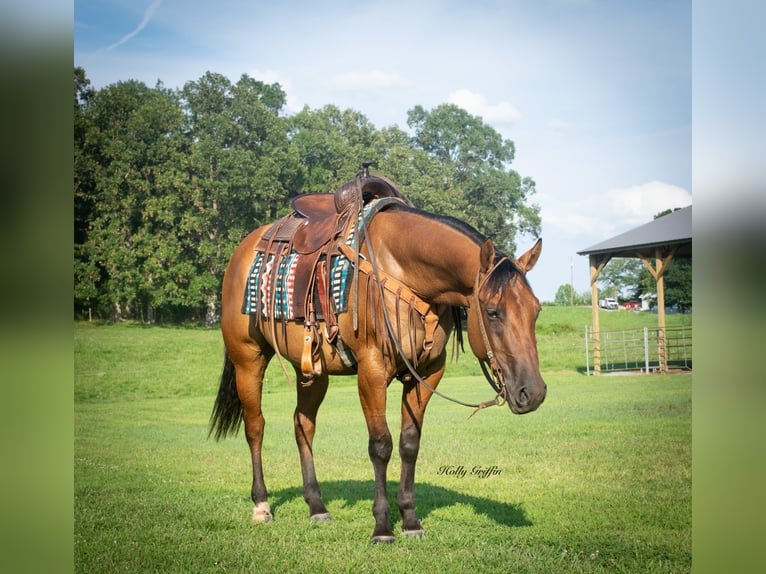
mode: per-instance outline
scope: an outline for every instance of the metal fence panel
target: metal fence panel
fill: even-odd
[[[690,370],[692,366],[692,326],[665,327],[663,339],[660,327],[611,331],[603,331],[599,332],[600,352],[600,372],[637,371],[647,373],[658,372],[661,368],[661,355],[663,353],[668,370]],[[594,334],[587,326],[585,330],[586,370],[589,375],[595,370],[594,345]]]

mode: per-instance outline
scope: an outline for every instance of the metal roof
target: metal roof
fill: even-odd
[[[580,255],[608,255],[612,257],[655,257],[657,247],[661,248],[665,252],[677,247],[675,257],[692,257],[692,205],[683,208],[616,236],[577,252]]]

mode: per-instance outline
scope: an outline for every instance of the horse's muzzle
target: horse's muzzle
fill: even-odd
[[[535,410],[544,402],[547,392],[547,386],[541,378],[538,382],[531,386],[524,385],[514,389],[506,387],[506,395],[509,407],[514,414],[523,414],[531,412]]]

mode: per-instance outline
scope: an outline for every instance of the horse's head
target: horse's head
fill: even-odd
[[[545,400],[547,387],[540,374],[535,329],[535,323],[540,310],[540,304],[526,279],[526,274],[535,264],[541,252],[541,239],[527,252],[514,261],[504,256],[497,256],[491,240],[487,239],[481,247],[479,268],[471,306],[468,315],[468,333],[470,346],[477,358],[489,362],[492,372],[512,411],[518,415],[533,411]]]

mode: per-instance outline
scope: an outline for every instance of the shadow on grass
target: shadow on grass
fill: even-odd
[[[416,511],[419,519],[425,519],[433,511],[459,504],[469,505],[478,514],[487,516],[500,525],[512,527],[532,526],[522,508],[516,505],[471,495],[428,483],[418,483],[415,488],[416,504]],[[371,510],[375,487],[373,480],[342,480],[321,482],[322,500],[327,505],[340,501],[348,505],[354,505],[360,502],[368,502]],[[276,516],[279,511],[278,506],[294,499],[303,499],[302,488],[298,486],[272,491],[269,498]],[[391,518],[395,525],[400,520],[399,513],[396,504],[397,482],[389,481],[387,485],[388,496],[392,511]]]

